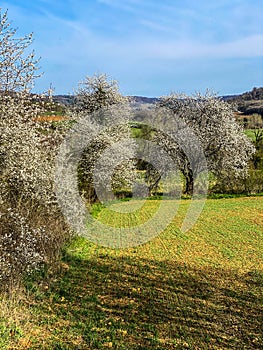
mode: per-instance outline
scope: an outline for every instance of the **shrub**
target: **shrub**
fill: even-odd
[[[42,115],[45,110],[43,102],[46,98],[39,96],[34,96],[26,92],[4,93],[0,95],[0,196],[0,280],[2,289],[9,289],[20,282],[24,274],[44,264],[51,264],[57,260],[67,231],[56,202],[56,198],[53,186],[53,177],[57,148],[63,138],[65,128],[51,129],[49,123],[35,121],[38,115]]]
[[[215,184],[210,188],[210,193],[245,194],[257,194],[263,192],[263,170],[258,170],[250,169],[249,174],[246,178],[242,178],[236,179],[231,176],[222,178],[217,180]]]
[[[13,291],[15,287],[19,285],[25,275],[29,274],[35,270],[47,266],[54,269],[60,257],[61,248],[67,237],[67,230],[63,221],[59,215],[51,217],[39,206],[35,207],[30,203],[25,203],[20,207],[15,208],[1,207],[0,214],[0,291]]]

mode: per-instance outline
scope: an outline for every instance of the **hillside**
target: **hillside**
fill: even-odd
[[[243,93],[239,95],[233,95],[221,96],[221,98],[230,103],[234,103],[237,105],[237,109],[241,112],[249,115],[255,113],[257,113],[263,116],[263,87],[254,87],[251,91]],[[151,97],[137,96],[128,96],[130,102],[133,107],[137,108],[143,105],[151,105],[157,102],[158,98],[154,97],[150,98]],[[73,103],[74,99],[74,95],[54,95],[54,101],[60,103],[64,105],[69,105]]]
[[[229,96],[222,96],[224,97],[222,98],[231,103],[235,103],[236,104],[239,111],[247,115],[251,115],[252,114],[257,113],[263,116],[263,87],[256,88],[256,87],[251,90],[251,91],[243,93],[244,94]]]

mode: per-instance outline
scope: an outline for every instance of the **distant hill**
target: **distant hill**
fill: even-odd
[[[60,103],[67,106],[68,105],[69,105],[73,104],[74,100],[74,95],[54,95],[53,98],[54,102]]]
[[[244,94],[229,96],[222,96],[224,97],[222,98],[231,103],[235,103],[237,105],[237,109],[241,112],[247,115],[250,115],[256,113],[260,114],[263,118],[263,87],[257,87],[259,88],[254,87],[251,91],[243,93]]]
[[[152,104],[158,101],[158,98],[152,98],[140,96],[127,96],[131,104]],[[54,95],[53,98],[54,101],[66,105],[71,105],[74,101],[74,95]]]
[[[249,115],[255,113],[259,113],[263,118],[263,87],[254,87],[251,91],[247,92],[237,95],[231,95],[221,96],[222,99],[230,103],[235,103],[239,111],[245,114]],[[128,96],[129,101],[134,108],[139,108],[143,106],[150,106],[157,102],[159,99],[155,97],[149,98],[151,97],[137,96]],[[55,95],[53,97],[54,101],[60,103],[64,105],[71,105],[74,101],[74,95]]]
[[[254,87],[251,91],[243,93],[243,94],[237,96],[237,99],[249,101],[254,100],[263,100],[263,87],[257,87],[259,88]]]
[[[151,104],[156,103],[159,99],[154,97],[152,98],[140,96],[128,96],[129,100],[133,103],[138,103],[142,104],[144,103]]]

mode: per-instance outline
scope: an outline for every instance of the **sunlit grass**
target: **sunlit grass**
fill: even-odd
[[[3,315],[0,332],[5,338],[2,348],[11,349],[104,349],[110,348],[127,350],[202,349],[259,349],[263,343],[262,330],[263,234],[263,197],[249,197],[245,198],[209,199],[196,225],[189,231],[182,233],[180,228],[190,203],[188,200],[181,201],[178,213],[164,231],[154,239],[143,245],[126,249],[116,249],[104,248],[89,242],[84,238],[75,238],[65,251],[60,275],[41,276],[38,283],[36,277],[26,283],[27,297],[20,301],[17,308],[26,315],[26,323],[17,317],[15,327],[10,318],[6,322]],[[94,212],[97,219],[106,224],[124,227],[143,223],[159,208],[160,201],[152,200],[145,202],[139,210],[137,202],[123,205],[128,207],[134,205],[136,209],[134,213],[121,213],[113,211],[111,207],[97,207]],[[12,334],[11,327],[15,329]]]
[[[247,136],[253,141],[255,141],[255,136],[256,132],[261,130],[263,129],[245,129],[244,131]]]

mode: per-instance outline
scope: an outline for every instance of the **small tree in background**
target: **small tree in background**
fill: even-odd
[[[27,53],[26,52],[28,48],[32,43],[33,39],[33,34],[31,33],[22,37],[16,37],[17,29],[12,28],[11,24],[8,20],[7,11],[3,13],[0,7],[0,91],[19,91],[27,89],[29,90],[33,87],[34,79],[40,75],[37,72],[39,59],[36,59],[34,51]]]
[[[255,151],[254,147],[248,138],[244,133],[242,128],[236,121],[234,117],[234,112],[231,105],[218,98],[215,94],[208,92],[205,95],[197,94],[193,96],[189,96],[182,94],[173,94],[161,98],[157,104],[156,108],[165,108],[173,112],[173,120],[169,120],[174,126],[178,125],[176,121],[182,119],[186,125],[191,129],[198,138],[201,144],[207,162],[208,170],[218,179],[222,180],[244,178],[248,175],[248,164]],[[166,136],[157,131],[154,137],[154,141],[161,145],[169,154],[173,158],[185,179],[185,192],[190,195],[193,191],[194,175],[195,169],[192,169],[189,160],[181,147]],[[166,120],[159,121],[165,124]],[[182,134],[185,131],[181,130]]]
[[[118,82],[109,78],[106,74],[96,74],[93,76],[87,76],[84,81],[80,82],[78,88],[76,92],[75,101],[75,108],[79,113],[90,114],[103,108],[106,108],[110,106],[121,104],[126,104],[127,100],[119,91]]]

